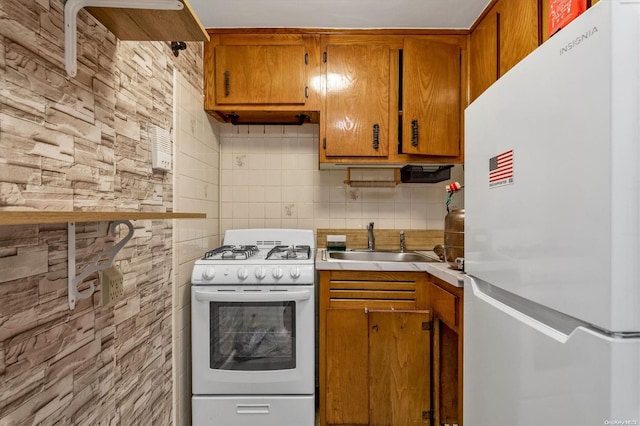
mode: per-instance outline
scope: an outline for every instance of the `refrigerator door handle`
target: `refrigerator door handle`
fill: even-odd
[[[614,339],[610,333],[596,329],[591,325],[559,312],[543,306],[501,289],[477,278],[467,275],[465,279],[465,288],[471,288],[475,297],[534,329],[552,338],[561,343],[566,343],[578,328],[595,336],[609,341]]]

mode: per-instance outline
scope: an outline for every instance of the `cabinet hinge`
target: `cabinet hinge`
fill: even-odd
[[[326,138],[323,138],[323,149],[327,150],[326,149]]]
[[[327,52],[325,52],[327,51],[323,52],[323,62],[326,63],[327,61]]]
[[[431,331],[432,329],[432,321],[427,321],[429,322],[422,322],[422,330],[425,331]]]
[[[432,422],[433,420],[433,410],[422,411],[422,416],[423,420],[429,421]]]

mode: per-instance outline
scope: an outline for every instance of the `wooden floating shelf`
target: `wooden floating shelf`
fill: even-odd
[[[89,12],[121,40],[144,41],[209,41],[209,35],[205,29],[187,0],[180,0],[185,5],[182,10],[129,9],[106,7],[86,7]]]
[[[116,211],[48,211],[0,211],[0,225],[21,225],[51,223],[82,222],[94,222],[124,220],[154,220],[177,219],[202,219],[206,218],[206,213],[174,212],[138,212]]]

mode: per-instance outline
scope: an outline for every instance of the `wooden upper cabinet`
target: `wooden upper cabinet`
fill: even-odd
[[[321,100],[320,51],[318,34],[309,34],[280,32],[250,33],[239,30],[209,30],[210,40],[204,47],[204,109],[217,119],[225,122],[278,124],[283,123],[296,124],[302,116],[305,122],[318,122]]]
[[[504,75],[508,71],[530,53],[537,48],[540,43],[540,39],[538,17],[538,0],[521,0],[517,1],[507,0],[502,0],[497,4],[497,8],[499,27],[499,42],[500,76]]]
[[[460,154],[461,110],[461,49],[459,45],[406,37],[403,48],[402,99],[402,153],[413,154],[447,156],[456,156]]]
[[[463,158],[461,112],[466,105],[466,65],[466,36],[452,35],[389,34],[371,35],[323,35],[320,49],[327,54],[322,73],[326,81],[323,111],[320,130],[320,163],[360,164],[455,163]]]
[[[249,45],[245,46],[229,45],[215,46],[215,98],[217,104],[304,104],[306,100],[305,92],[308,92],[306,74],[305,56],[308,63],[308,56],[303,45]]]
[[[321,33],[279,31],[275,29],[258,32],[219,29],[209,30],[210,40],[204,47],[204,109],[220,121],[242,124],[301,124],[307,122],[320,123],[319,163],[401,165],[413,163],[459,163],[463,160],[462,113],[467,104],[468,61],[466,32],[436,34],[425,31],[391,33],[387,31],[341,31]]]
[[[325,138],[325,155],[344,157],[349,156],[366,157],[387,156],[389,151],[389,62],[390,54],[388,45],[380,44],[350,44],[329,44],[325,46],[326,58],[326,71],[325,118],[326,129]]]
[[[470,36],[470,99],[475,99],[499,78],[498,51],[498,15],[494,13],[490,13],[474,29]]]
[[[499,0],[473,29],[470,38],[470,95],[471,101],[477,97],[492,84],[536,48],[541,42],[541,29],[539,23],[539,0]]]

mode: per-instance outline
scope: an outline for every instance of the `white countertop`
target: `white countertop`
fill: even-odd
[[[391,271],[424,271],[456,287],[463,287],[463,280],[464,274],[462,271],[451,269],[447,262],[381,262],[359,261],[332,259],[326,256],[326,249],[317,249],[315,263],[316,270],[346,270]],[[431,257],[438,257],[431,251],[418,251],[418,253],[425,254]]]

